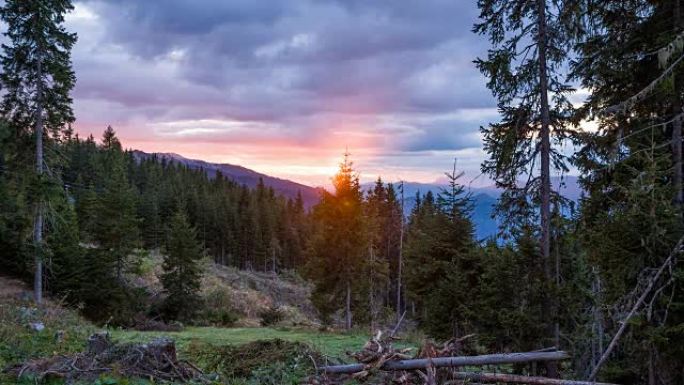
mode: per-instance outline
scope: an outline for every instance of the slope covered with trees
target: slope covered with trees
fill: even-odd
[[[74,119],[69,95],[75,81],[69,54],[76,37],[63,29],[64,15],[72,8],[70,1],[7,0],[0,11],[8,30],[2,57],[0,120],[0,269],[34,283],[37,303],[43,291],[62,296],[94,320],[128,325],[137,313],[194,323],[204,313],[197,311],[202,257],[224,265],[270,273],[294,270],[313,283],[312,299],[323,323],[345,327],[394,325],[400,318],[438,339],[477,333],[478,348],[490,351],[528,351],[555,345],[573,353],[572,366],[535,368],[551,376],[572,372],[578,376],[624,383],[677,384],[684,382],[684,300],[681,240],[684,233],[682,142],[684,30],[681,1],[516,1],[480,0],[475,32],[486,36],[492,47],[485,58],[475,60],[498,104],[501,119],[482,128],[486,158],[481,168],[503,191],[499,199],[500,237],[478,242],[473,235],[472,203],[455,168],[447,174],[450,184],[438,193],[418,194],[408,216],[403,211],[403,185],[378,181],[365,192],[349,154],[345,154],[330,191],[322,191],[319,203],[308,210],[301,196],[285,198],[262,181],[250,188],[216,170],[190,166],[161,157],[137,157],[125,148],[109,126],[100,140],[79,138],[70,127]],[[150,305],[149,294],[127,281],[150,250],[161,250],[165,257],[161,279],[168,295],[162,304]],[[552,173],[565,174],[572,167],[579,171],[584,194],[575,206],[550,187]],[[571,95],[579,86],[589,92],[585,101],[570,103]],[[586,129],[590,120],[598,128]]]
[[[308,220],[301,199],[290,200],[277,195],[261,183],[253,190],[217,175],[210,179],[204,171],[152,158],[137,162],[130,152],[124,151],[113,129],[108,127],[99,145],[91,136],[84,141],[77,136],[64,135],[49,145],[50,150],[59,158],[59,178],[52,182],[52,196],[45,212],[47,220],[45,248],[46,260],[44,283],[49,291],[68,294],[69,301],[86,304],[86,311],[92,310],[101,320],[116,314],[117,321],[124,322],[136,311],[137,295],[126,287],[122,275],[137,268],[146,250],[159,249],[170,252],[175,248],[173,226],[177,213],[182,213],[194,230],[196,242],[201,246],[200,255],[209,257],[221,264],[264,271],[276,271],[295,268],[303,264],[303,251]],[[21,184],[26,175],[14,172],[2,172],[2,190],[7,192],[7,200],[3,201],[2,232],[3,247],[0,262],[2,269],[28,278],[34,267],[29,257],[33,249],[27,246],[27,236],[31,229],[31,212],[25,204],[31,187]],[[8,155],[6,166],[9,171],[13,161]]]

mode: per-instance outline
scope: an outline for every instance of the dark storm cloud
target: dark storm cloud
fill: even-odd
[[[471,60],[483,51],[483,41],[469,31],[477,15],[474,2],[446,0],[270,0],[82,0],[76,4],[94,15],[97,19],[89,23],[78,19],[72,21],[85,44],[73,56],[80,79],[75,94],[86,122],[94,122],[100,112],[127,114],[114,119],[153,126],[157,123],[211,119],[273,124],[264,135],[308,138],[321,136],[321,121],[329,124],[331,117],[353,120],[363,116],[375,115],[405,117],[403,124],[414,130],[384,144],[385,148],[409,151],[460,149],[479,146],[477,132],[481,121],[448,116],[459,110],[491,108],[494,104]],[[112,104],[127,107],[112,109]]]

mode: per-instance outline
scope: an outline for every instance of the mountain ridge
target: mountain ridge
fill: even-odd
[[[171,162],[177,162],[193,169],[203,169],[211,179],[215,177],[218,172],[237,183],[253,188],[262,180],[267,187],[273,188],[275,192],[287,198],[294,199],[300,191],[305,206],[308,209],[314,206],[320,199],[320,194],[324,187],[313,187],[286,179],[263,174],[243,166],[226,163],[213,163],[197,159],[191,159],[176,153],[168,152],[159,152],[149,153],[139,150],[132,150],[135,160],[148,159],[156,155],[160,161],[164,159]],[[498,230],[498,223],[492,216],[496,201],[501,194],[501,190],[493,186],[465,187],[471,195],[473,200],[473,209],[471,217],[475,226],[475,234],[477,239],[484,239],[496,234]],[[423,195],[430,191],[437,195],[447,184],[437,183],[404,182],[404,213],[408,216],[415,203],[415,197],[417,193]],[[582,193],[575,176],[567,176],[562,179],[557,177],[552,178],[552,183],[556,189],[561,190],[562,194],[571,200],[577,201]],[[368,182],[361,185],[364,191],[371,190],[375,182]],[[399,184],[394,182],[395,187]]]
[[[252,188],[256,187],[260,179],[263,180],[265,186],[270,187],[277,193],[289,199],[295,199],[298,193],[301,193],[302,199],[306,208],[310,208],[319,201],[320,193],[320,188],[313,187],[299,183],[286,179],[275,177],[255,171],[243,166],[226,163],[213,163],[197,159],[191,159],[175,153],[167,152],[157,152],[149,153],[139,150],[132,150],[133,155],[136,160],[149,159],[156,155],[159,160],[164,160],[181,164],[192,169],[201,169],[205,171],[210,178],[214,178],[218,172],[235,182],[246,186]]]
[[[475,227],[475,235],[477,239],[485,239],[497,234],[498,230],[498,223],[496,219],[492,217],[494,212],[494,207],[502,191],[494,186],[483,186],[477,187],[465,186],[466,193],[470,193],[473,201],[473,209],[471,213],[471,218]],[[429,191],[436,195],[448,186],[444,183],[434,182],[436,183],[404,182],[404,211],[405,215],[409,215],[415,204],[415,197],[418,192],[422,197]],[[572,201],[577,202],[580,198],[582,191],[576,176],[566,176],[562,178],[558,177],[552,177],[551,181],[554,189],[560,191],[561,194]],[[375,182],[361,184],[364,190],[371,189]],[[397,186],[397,182],[393,185]]]

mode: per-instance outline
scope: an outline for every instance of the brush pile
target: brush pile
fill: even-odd
[[[21,365],[16,366],[7,370],[18,378],[26,376],[42,381],[57,377],[68,383],[92,380],[104,374],[133,378],[141,378],[158,382],[178,382],[185,383],[189,381],[203,382],[203,372],[188,361],[178,360],[174,342],[168,339],[160,338],[146,344],[116,344],[111,341],[107,333],[98,333],[89,337],[87,351],[70,355],[63,355],[30,361]]]
[[[364,346],[360,351],[347,354],[357,362],[363,365],[363,370],[351,374],[331,375],[324,372],[307,380],[309,385],[326,385],[343,384],[349,381],[354,380],[376,384],[392,384],[401,385],[424,384],[437,384],[438,373],[436,367],[428,367],[422,370],[406,370],[386,371],[381,369],[387,362],[399,360],[418,359],[428,359],[442,357],[450,357],[463,354],[468,348],[465,343],[475,335],[469,335],[459,338],[453,338],[440,344],[427,340],[414,356],[409,354],[414,348],[404,348],[398,349],[393,346],[393,342],[400,340],[391,333],[384,334],[379,330]],[[446,375],[455,369],[443,369],[444,375]]]
[[[410,349],[395,349],[392,344],[395,339],[392,332],[385,339],[379,331],[360,351],[349,355],[356,360],[357,364],[344,364],[319,367],[318,375],[308,378],[308,385],[333,385],[349,383],[365,382],[370,384],[405,385],[435,385],[439,384],[460,385],[479,383],[493,383],[555,385],[614,385],[588,381],[581,381],[560,379],[555,376],[541,377],[536,375],[539,371],[538,363],[554,363],[571,358],[568,354],[553,347],[527,352],[473,355],[472,335],[449,340],[442,344],[426,341],[414,357],[407,356]],[[476,367],[485,368],[490,370],[471,371]],[[526,365],[530,365],[530,369],[524,374]],[[549,364],[545,373],[549,373]]]
[[[192,344],[189,349],[189,355],[202,365],[205,370],[219,374],[221,378],[230,379],[242,378],[247,380],[257,372],[260,376],[261,383],[267,384],[276,383],[288,383],[280,379],[282,373],[299,373],[304,376],[316,368],[313,363],[321,359],[320,354],[306,344],[299,342],[286,341],[281,339],[273,339],[271,340],[259,340],[236,346],[229,345],[225,346],[198,345]]]

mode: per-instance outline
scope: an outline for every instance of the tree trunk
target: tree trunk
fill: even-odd
[[[650,344],[649,345],[649,351],[648,374],[648,385],[657,385],[656,379],[655,364],[655,353],[654,351],[655,349],[652,343]]]
[[[374,256],[372,243],[369,244],[370,263],[369,286],[369,312],[370,316],[371,332],[375,329],[376,323],[376,312],[374,280],[375,276],[374,271],[375,265]]]
[[[684,201],[682,194],[682,126],[681,117],[676,117],[673,123],[672,141],[673,149],[673,178],[674,200],[675,205],[681,206]],[[675,108],[675,114],[681,114],[681,108]]]
[[[547,26],[546,17],[546,0],[538,0],[538,35],[537,39],[539,60],[539,82],[541,122],[540,134],[541,144],[541,206],[540,210],[541,218],[541,250],[545,277],[547,284],[553,282],[550,268],[550,196],[551,192],[550,177],[550,118],[548,96],[548,86],[546,52],[546,30]],[[545,292],[543,302],[543,320],[549,328],[549,336],[554,336],[556,327],[550,320],[551,316],[555,313],[552,308],[550,296]],[[554,377],[558,376],[556,365],[547,365],[547,375]]]
[[[277,274],[276,269],[276,259],[275,246],[272,250],[272,272],[275,276],[276,272]]]
[[[397,274],[396,313],[397,318],[397,322],[401,319],[402,313],[402,276],[403,254],[403,247],[404,225],[404,185],[402,180],[401,185],[401,195],[400,234],[400,238],[398,259]]]
[[[672,126],[672,143],[673,179],[674,201],[675,205],[680,206],[684,203],[684,199],[682,189],[682,122],[680,114],[682,113],[682,104],[677,85],[681,84],[682,78],[675,74],[673,77],[673,83],[674,93],[672,97],[672,110],[675,117]],[[674,3],[673,17],[675,33],[679,33],[682,27],[680,0],[676,0]]]
[[[118,255],[117,260],[117,265],[116,270],[117,280],[120,284],[121,283],[123,282],[122,277],[123,265],[124,259],[125,257],[121,255]],[[119,250],[121,250],[121,246],[119,246]]]
[[[555,262],[554,277],[554,282],[557,288],[560,287],[561,257],[558,245],[560,244],[559,239],[560,235],[557,227],[554,230],[554,239],[553,237],[555,247],[554,248],[554,258]],[[554,323],[554,346],[560,347],[560,325],[558,320],[558,316],[556,314],[556,319]],[[560,209],[557,203],[554,206],[556,215],[560,218],[561,214]],[[559,309],[558,298],[554,298],[554,309]],[[554,314],[556,313],[554,310]]]
[[[35,262],[34,281],[34,299],[37,304],[42,304],[43,262],[42,256],[43,250],[43,192],[39,190],[35,211],[33,234],[35,249],[34,264]],[[37,66],[36,107],[35,135],[36,137],[36,171],[40,185],[40,189],[42,190],[43,161],[43,134],[44,130],[43,123],[43,102],[42,98],[43,90],[43,83],[42,56],[39,49]]]
[[[604,346],[603,341],[604,337],[603,322],[603,318],[601,310],[602,298],[602,286],[600,276],[594,267],[593,271],[595,278],[592,284],[592,296],[594,299],[595,303],[592,310],[593,316],[594,341],[592,344],[592,349],[593,351],[591,361],[591,368],[595,366],[604,350]]]
[[[347,280],[346,287],[346,294],[345,315],[346,313],[345,322],[345,326],[348,331],[352,328],[352,324],[351,301],[351,282]]]

